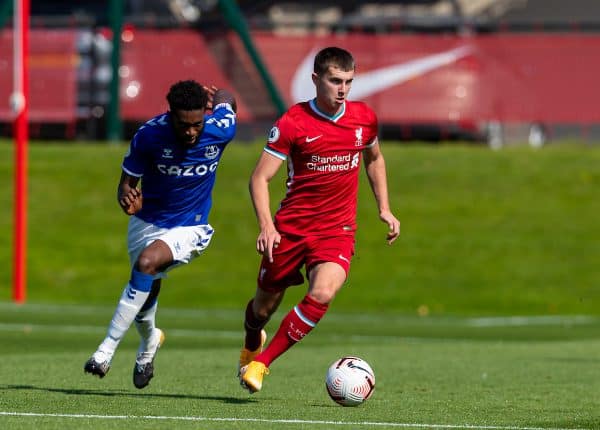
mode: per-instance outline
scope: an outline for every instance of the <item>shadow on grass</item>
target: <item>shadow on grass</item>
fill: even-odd
[[[204,396],[184,394],[167,394],[145,393],[138,393],[125,390],[100,390],[78,389],[55,388],[49,387],[41,387],[30,385],[0,385],[0,390],[4,389],[9,390],[33,390],[72,395],[112,396],[117,396],[143,398],[145,397],[150,398],[182,399],[197,400],[212,400],[230,404],[240,404],[255,403],[257,400],[249,399],[242,399],[233,397],[215,396]]]

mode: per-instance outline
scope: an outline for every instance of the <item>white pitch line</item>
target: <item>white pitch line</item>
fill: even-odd
[[[581,325],[592,324],[598,321],[597,317],[582,315],[574,315],[570,316],[562,315],[553,315],[551,316],[518,316],[496,317],[492,317],[470,318],[466,319],[467,325],[477,327],[512,327],[516,326],[549,325]]]
[[[218,417],[182,416],[146,416],[124,415],[69,414],[47,413],[34,413],[20,412],[0,411],[0,416],[36,417],[59,418],[88,419],[125,420],[137,420],[142,419],[164,421],[170,420],[175,421],[220,422],[254,422],[280,424],[300,424],[323,425],[349,426],[353,427],[360,426],[394,427],[405,428],[460,429],[485,430],[592,430],[583,428],[568,428],[534,427],[508,426],[495,425],[443,424],[407,423],[379,422],[355,422],[289,419],[234,418]]]
[[[24,333],[48,332],[57,333],[92,334],[106,333],[106,326],[74,325],[50,324],[12,323],[0,323],[0,331]],[[243,335],[243,331],[222,330],[203,330],[181,329],[168,329],[169,337],[192,338],[197,339],[201,338],[220,339],[239,339]],[[399,336],[385,336],[379,335],[375,336],[365,335],[346,335],[324,334],[329,339],[335,340],[372,341],[375,339],[381,342],[415,341],[422,341],[425,339],[430,342],[438,339],[424,338],[418,338]]]
[[[490,327],[543,326],[567,326],[596,324],[600,322],[600,317],[588,315],[544,315],[522,316],[474,317],[459,318],[443,317],[417,317],[412,315],[372,314],[341,314],[331,313],[327,319],[333,321],[341,321],[350,319],[355,322],[368,322],[384,319],[388,323],[429,325],[433,326],[448,325],[459,327],[463,326],[484,328]],[[31,311],[48,314],[97,315],[103,314],[111,315],[115,307],[105,306],[61,304],[27,303],[22,305],[9,302],[0,302],[0,310],[18,313],[25,313]],[[159,312],[166,317],[170,315],[187,318],[196,318],[209,317],[227,320],[238,320],[240,316],[240,311],[231,309],[207,309],[167,308],[162,307]]]
[[[106,326],[72,325],[50,324],[8,323],[0,323],[0,331],[17,332],[31,333],[32,332],[40,332],[80,333],[102,333],[106,332]],[[197,337],[222,338],[226,338],[239,339],[243,332],[239,331],[211,330],[169,329],[170,336],[199,338]]]
[[[112,315],[115,306],[59,304],[39,303],[33,303],[17,304],[10,302],[0,302],[0,310],[4,310],[19,313],[25,313],[31,311],[38,313],[50,314],[51,315],[68,313],[75,315],[88,315],[93,314],[100,315],[107,314]],[[239,319],[240,311],[232,309],[207,309],[174,308],[160,307],[161,314],[195,318],[208,316],[212,317],[229,318]]]

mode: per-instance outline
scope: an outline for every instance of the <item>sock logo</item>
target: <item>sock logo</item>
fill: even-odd
[[[294,326],[293,322],[290,322],[287,334],[290,339],[296,342],[300,341],[306,334],[304,331]]]
[[[134,300],[137,293],[137,291],[131,286],[129,286],[126,291],[126,293],[127,297],[131,300]]]

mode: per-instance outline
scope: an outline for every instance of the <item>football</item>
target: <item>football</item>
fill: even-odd
[[[351,356],[347,356],[339,359],[332,363],[327,372],[326,379],[326,385],[327,391],[331,399],[342,406],[356,406],[361,404],[371,396],[375,387],[375,376],[371,367],[367,362],[360,358]]]

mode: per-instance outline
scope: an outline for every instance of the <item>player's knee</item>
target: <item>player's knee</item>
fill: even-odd
[[[143,253],[139,256],[135,266],[137,270],[142,273],[150,274],[155,275],[158,271],[158,266],[156,260],[150,256]]]
[[[252,308],[254,315],[257,320],[264,321],[268,321],[277,308],[278,302],[273,301],[269,301],[259,302],[256,299],[253,304],[253,308]]]
[[[325,286],[324,285],[314,286],[310,289],[308,295],[314,300],[319,303],[324,304],[329,304],[332,302],[340,288],[337,284],[333,284]]]
[[[335,295],[335,291],[325,290],[319,290],[317,291],[312,291],[309,295],[312,299],[319,303],[326,305],[327,305],[334,299]]]
[[[262,321],[268,321],[272,315],[272,311],[269,309],[265,307],[261,307],[253,310],[256,319]]]

